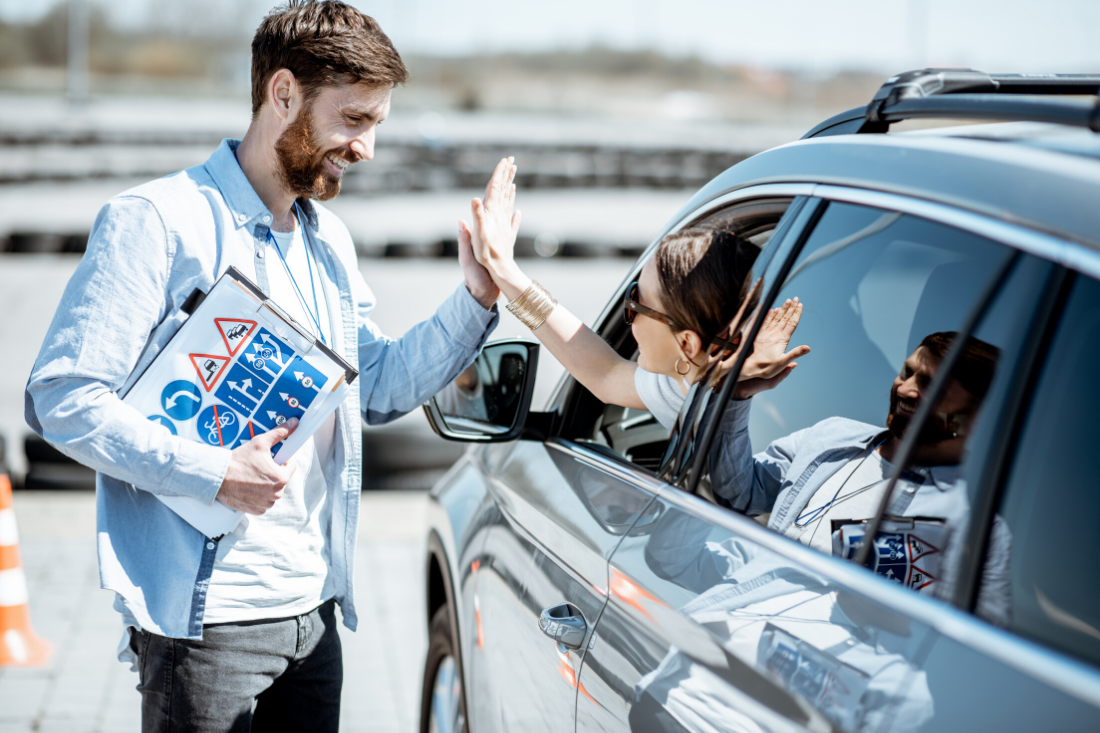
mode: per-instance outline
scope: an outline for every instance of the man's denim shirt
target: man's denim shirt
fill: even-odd
[[[271,216],[233,157],[238,140],[225,140],[206,163],[135,188],[110,200],[99,213],[85,254],[65,291],[28,383],[25,404],[27,424],[63,453],[97,471],[97,537],[101,586],[115,591],[144,630],[174,638],[201,638],[207,589],[218,546],[178,517],[152,494],[189,496],[212,504],[229,465],[230,450],[177,438],[117,397],[135,381],[187,318],[179,307],[196,287],[206,292],[231,265],[268,290],[264,258],[276,255],[267,243]],[[368,319],[375,299],[359,273],[352,239],[339,218],[314,202],[300,201],[320,267],[324,294],[332,321],[334,349],[360,370],[358,386],[336,413],[335,459],[326,478],[332,504],[331,526],[324,528],[332,571],[345,625],[354,630],[357,624],[352,583],[361,485],[361,416],[370,424],[384,423],[418,407],[470,364],[497,323],[497,309],[485,310],[461,284],[431,319],[418,325],[398,340],[389,339]],[[425,291],[409,297],[434,297]]]

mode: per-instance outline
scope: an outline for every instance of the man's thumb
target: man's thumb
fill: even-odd
[[[292,434],[299,424],[298,418],[290,418],[283,424],[267,432],[257,436],[252,441],[257,442],[264,447],[269,448],[284,440]]]

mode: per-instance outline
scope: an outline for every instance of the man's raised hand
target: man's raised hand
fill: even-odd
[[[460,221],[458,232],[458,257],[468,291],[486,310],[490,309],[500,295],[500,290],[490,274],[476,259],[473,252],[471,234],[468,224],[464,221]]]
[[[514,209],[516,188],[513,180],[517,170],[512,158],[505,158],[499,162],[486,188],[484,199],[475,198],[471,202],[472,224],[472,251],[478,262],[485,267],[496,281],[502,270],[514,265],[513,250],[522,215]]]
[[[291,435],[299,424],[297,418],[292,418],[282,425],[268,432],[256,436],[247,443],[233,450],[228,470],[216,498],[229,507],[249,514],[262,515],[281,497],[286,486],[296,469],[296,465],[291,462],[285,465],[276,465],[271,454],[271,448]]]

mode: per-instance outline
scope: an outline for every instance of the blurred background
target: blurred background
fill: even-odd
[[[352,168],[332,208],[346,221],[361,256],[361,269],[380,299],[375,319],[393,337],[425,318],[459,281],[454,226],[501,155],[517,156],[524,225],[518,245],[528,270],[580,316],[591,323],[639,253],[699,186],[748,155],[795,140],[820,120],[866,102],[890,74],[926,66],[966,66],[995,72],[1097,72],[1100,68],[1100,3],[1090,0],[857,0],[843,1],[559,0],[553,4],[505,0],[459,3],[442,0],[383,0],[352,3],[380,21],[411,69],[411,81],[394,93],[392,115],[380,130],[375,161]],[[249,120],[250,38],[272,0],[0,0],[0,433],[17,487],[44,488],[91,487],[91,474],[32,438],[23,421],[23,386],[65,284],[79,260],[97,211],[109,197],[149,179],[203,162],[223,137],[242,137]],[[365,488],[427,488],[463,448],[434,438],[419,412],[385,428],[365,431]],[[544,354],[535,405],[548,396],[561,374],[560,365]],[[497,336],[523,335],[523,328],[505,312]]]

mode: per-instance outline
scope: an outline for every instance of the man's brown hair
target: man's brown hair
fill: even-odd
[[[252,115],[256,116],[266,99],[265,88],[275,72],[283,68],[290,69],[310,100],[323,86],[352,83],[395,86],[408,80],[408,71],[392,43],[374,19],[338,0],[291,0],[267,15],[258,28],[252,42]]]
[[[979,401],[983,400],[992,382],[1001,350],[988,343],[973,337],[968,337],[959,359],[954,368],[953,375],[965,389]],[[945,358],[958,332],[938,332],[926,336],[921,342],[919,347],[925,348],[937,361]]]

